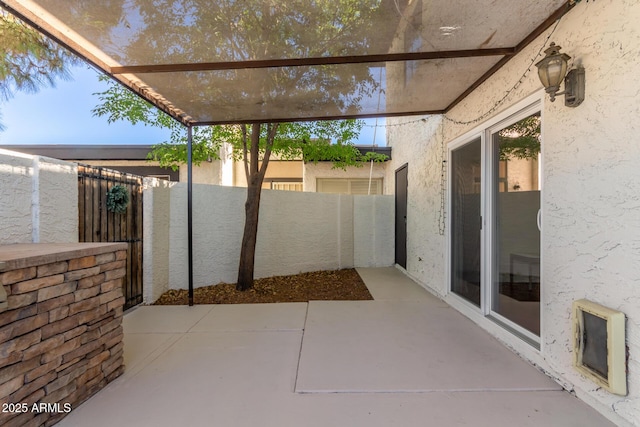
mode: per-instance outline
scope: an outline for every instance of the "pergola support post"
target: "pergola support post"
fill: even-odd
[[[188,305],[193,307],[194,303],[193,298],[194,293],[193,286],[193,241],[192,218],[192,198],[193,176],[192,163],[193,159],[192,144],[192,127],[190,124],[187,128],[188,136],[187,150],[188,180],[188,185],[187,189],[188,193],[188,211],[187,215],[188,237]]]

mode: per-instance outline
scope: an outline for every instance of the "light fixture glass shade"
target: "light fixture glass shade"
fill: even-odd
[[[535,64],[538,68],[538,74],[542,83],[545,88],[546,92],[550,94],[550,100],[553,102],[558,91],[565,77],[567,70],[567,63],[570,58],[569,55],[559,52],[561,47],[552,42],[549,48],[544,51],[546,55],[542,60]]]
[[[544,67],[539,68],[538,73],[542,83],[546,88],[551,87],[559,87],[565,77],[567,69],[567,62],[557,56],[549,59],[548,60]]]

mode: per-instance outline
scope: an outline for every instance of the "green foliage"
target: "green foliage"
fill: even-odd
[[[116,213],[121,214],[125,213],[129,202],[129,195],[127,190],[125,186],[121,185],[114,185],[107,191],[107,195],[106,205],[108,211]]]
[[[348,166],[358,166],[371,160],[384,161],[387,157],[381,154],[372,153],[362,156],[350,141],[358,137],[364,122],[357,120],[279,123],[273,141],[269,142],[267,126],[262,126],[260,135],[259,150],[261,157],[265,155],[267,144],[272,143],[271,153],[283,160],[303,159],[309,162],[332,161],[335,167],[344,169]],[[109,123],[122,120],[171,130],[171,140],[153,146],[148,158],[159,162],[160,166],[176,170],[187,161],[187,136],[185,127],[132,92],[108,79],[109,87],[105,92],[97,93],[100,103],[92,112],[97,116],[106,116]],[[247,130],[246,125],[217,125],[193,128],[193,162],[197,165],[204,161],[220,158],[220,153],[225,143],[231,148],[230,157],[236,161],[242,161],[244,157],[244,143],[250,152],[252,143],[245,138]]]
[[[333,162],[333,168],[346,170],[346,167],[351,166],[361,167],[366,162],[374,161],[375,162],[382,162],[388,159],[386,155],[379,153],[369,152],[363,155],[352,143],[332,144],[327,140],[316,140],[303,145],[302,151],[305,162],[309,162],[316,163],[320,161],[329,161]]]
[[[35,92],[42,86],[53,86],[56,78],[69,79],[68,66],[77,61],[69,52],[24,23],[8,13],[0,9],[0,101],[6,101],[12,97],[15,91]],[[4,129],[0,122],[0,130]]]
[[[541,127],[540,115],[533,115],[517,122],[499,132],[500,144],[500,160],[509,160],[510,158],[525,159],[533,159],[537,158],[541,148],[540,141]]]

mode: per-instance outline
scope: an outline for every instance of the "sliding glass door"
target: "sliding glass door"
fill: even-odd
[[[506,126],[502,126],[491,133],[492,195],[492,228],[491,251],[492,267],[491,312],[513,323],[538,336],[540,332],[540,187],[538,160],[540,149],[540,113],[535,113]]]
[[[481,139],[478,138],[452,151],[451,156],[451,227],[452,231],[451,240],[451,287],[452,291],[478,307],[481,305],[481,205],[482,147]]]
[[[539,342],[540,332],[540,298],[541,282],[540,265],[541,189],[539,171],[539,163],[541,144],[541,118],[538,107],[532,106],[491,126],[479,129],[475,135],[452,143],[449,160],[450,202],[449,278],[451,292],[477,307],[482,314],[491,318],[533,343]]]

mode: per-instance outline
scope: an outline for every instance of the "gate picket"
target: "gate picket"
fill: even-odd
[[[142,220],[142,177],[105,168],[79,164],[78,169],[79,242],[126,242],[128,246],[126,261],[127,265],[126,275],[123,279],[122,288],[125,299],[125,310],[141,303],[143,298],[142,279],[142,247],[143,243]],[[115,185],[122,185],[126,187],[129,193],[129,202],[126,213],[120,214],[109,212],[106,205],[107,191]]]

